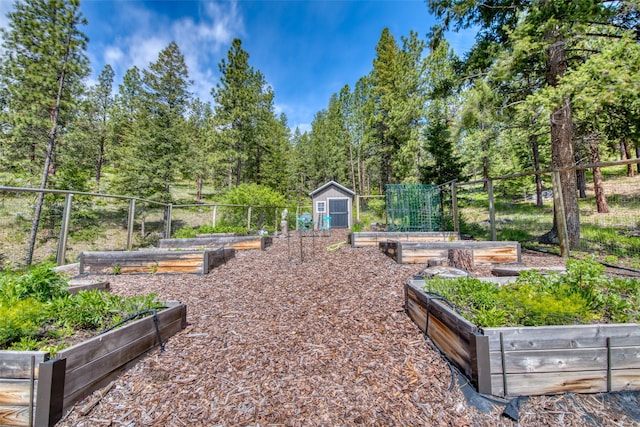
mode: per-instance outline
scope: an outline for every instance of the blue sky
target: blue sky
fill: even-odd
[[[88,49],[94,80],[107,62],[114,68],[117,83],[128,69],[135,65],[142,69],[157,59],[158,53],[173,40],[178,44],[186,60],[195,95],[203,100],[211,100],[210,91],[220,76],[218,64],[225,56],[233,39],[240,38],[254,68],[261,71],[274,90],[276,111],[287,114],[290,128],[309,129],[315,113],[327,106],[330,97],[348,83],[352,88],[356,81],[371,70],[376,46],[383,28],[388,27],[398,40],[414,29],[423,39],[435,21],[429,14],[424,0],[245,0],[207,1],[185,0],[81,0],[81,10],[90,23],[82,29],[90,38]],[[472,33],[448,34],[448,39],[457,54],[463,54],[473,41]],[[5,15],[14,1],[0,0],[1,26],[7,25]]]

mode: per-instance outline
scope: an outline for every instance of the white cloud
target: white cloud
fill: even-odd
[[[235,37],[240,37],[244,32],[244,20],[237,6],[237,0],[220,2],[204,1],[199,4],[200,12],[197,19],[193,16],[184,17],[172,21],[170,16],[163,15],[149,8],[144,8],[139,2],[119,2],[119,37],[102,48],[102,62],[111,64],[117,74],[121,76],[134,65],[141,69],[147,68],[149,64],[157,60],[159,52],[173,40],[177,43],[185,59],[189,72],[189,78],[194,81],[192,90],[196,96],[203,100],[211,100],[210,92],[216,80],[217,65],[224,51]]]
[[[110,46],[105,49],[104,54],[104,59],[105,63],[110,65],[117,64],[121,63],[125,56],[125,54],[120,47],[114,46]]]

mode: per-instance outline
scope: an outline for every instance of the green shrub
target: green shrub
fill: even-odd
[[[371,198],[373,199],[369,200],[367,204],[369,208],[373,211],[376,216],[380,219],[384,217],[386,210],[386,203],[384,198]]]
[[[268,227],[275,223],[275,207],[282,207],[287,205],[284,196],[265,186],[256,184],[243,184],[226,192],[221,198],[221,203],[233,205],[252,206],[254,209],[252,213],[251,228],[256,230],[266,226]],[[246,210],[232,209],[223,209],[221,217],[221,226],[242,227],[246,229],[247,215]],[[269,207],[269,209],[256,209],[258,207]]]

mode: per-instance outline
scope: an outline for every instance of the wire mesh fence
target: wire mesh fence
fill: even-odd
[[[386,188],[387,220],[387,229],[391,231],[440,231],[442,226],[441,198],[439,186],[430,185],[412,184],[387,184]]]
[[[54,190],[45,190],[44,201],[37,234],[32,254],[32,264],[47,261],[60,263],[74,263],[82,251],[128,250],[147,247],[157,247],[159,239],[174,236],[177,231],[187,229],[194,233],[206,225],[208,232],[231,229],[237,232],[259,231],[271,233],[279,230],[281,220],[286,219],[290,227],[295,228],[296,218],[304,209],[311,210],[309,206],[268,207],[215,204],[171,205],[124,196]],[[26,265],[29,250],[30,232],[39,189],[0,187],[0,267],[20,268]]]
[[[477,239],[516,240],[525,246],[540,247],[539,238],[554,227],[554,208],[552,178],[550,172],[540,174],[542,187],[539,203],[534,175],[495,178],[467,183],[450,183],[441,186],[444,217],[449,229],[455,229],[453,213],[457,211],[458,231]],[[601,164],[603,179],[602,185],[608,210],[604,212],[597,202],[592,169],[585,170],[585,183],[582,189],[577,189],[580,226],[579,246],[572,251],[591,254],[602,260],[618,263],[622,262],[640,269],[640,174],[627,175],[632,169],[623,164]],[[552,245],[546,249],[553,251],[559,250]]]

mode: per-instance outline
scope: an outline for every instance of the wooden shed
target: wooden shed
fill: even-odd
[[[352,214],[353,200],[355,192],[341,185],[334,181],[330,181],[313,191],[309,193],[312,198],[313,208],[313,219],[315,228],[319,227],[323,217],[331,216],[331,228],[350,228],[352,224]]]

